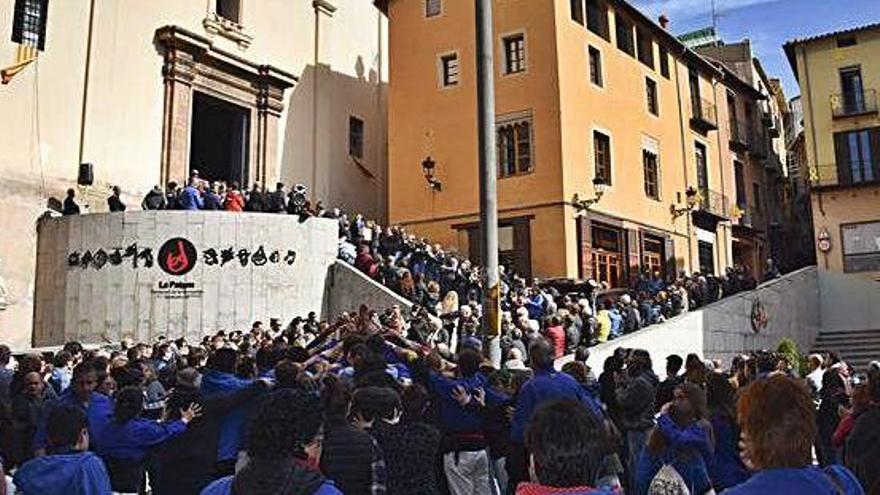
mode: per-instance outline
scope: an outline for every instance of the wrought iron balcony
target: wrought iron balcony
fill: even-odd
[[[880,157],[876,157],[874,162],[855,160],[833,164],[827,164],[809,168],[810,187],[815,188],[845,187],[880,184]]]
[[[731,120],[730,125],[730,146],[731,150],[739,152],[748,150],[751,125],[745,120],[737,119],[739,120]]]
[[[860,91],[851,91],[840,94],[831,95],[831,106],[833,118],[843,118],[868,114],[873,114],[878,113],[878,106],[877,93],[875,89],[867,89]]]
[[[717,130],[718,127],[716,106],[710,101],[700,98],[692,98],[692,116],[690,120],[691,126],[701,132],[707,132],[711,130]]]
[[[782,130],[782,126],[778,116],[773,115],[768,126],[768,133],[771,138],[776,138],[780,137]]]
[[[705,188],[698,188],[699,193],[697,211],[710,214],[722,219],[727,219],[730,215],[730,208],[727,196],[712,190]]]
[[[764,158],[767,156],[769,144],[766,136],[761,128],[756,126],[751,128],[751,131],[749,137],[749,153],[758,158]]]

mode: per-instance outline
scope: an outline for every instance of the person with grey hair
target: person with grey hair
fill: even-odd
[[[180,209],[184,210],[193,211],[202,209],[204,205],[202,197],[201,185],[197,177],[191,177],[188,182],[187,185],[179,197],[179,201]]]
[[[825,371],[824,366],[824,358],[819,354],[813,353],[808,358],[808,364],[810,371],[807,375],[806,378],[815,395],[821,392],[823,377]]]

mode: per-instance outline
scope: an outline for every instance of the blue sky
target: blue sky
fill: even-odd
[[[784,41],[876,22],[880,22],[880,0],[716,0],[716,9],[719,13],[718,26],[724,40],[734,42],[746,38],[751,38],[754,53],[759,57],[769,77],[778,77],[782,79],[788,97],[797,95],[799,90],[782,48]],[[654,19],[663,11],[671,20],[670,30],[677,34],[711,25],[711,0],[629,0]]]

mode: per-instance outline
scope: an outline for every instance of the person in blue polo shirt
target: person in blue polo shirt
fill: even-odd
[[[97,373],[92,364],[88,362],[83,362],[76,366],[73,372],[72,385],[61,394],[49,410],[59,407],[74,407],[80,409],[87,417],[88,427],[90,436],[93,440],[91,444],[93,449],[96,449],[97,440],[102,430],[110,421],[113,407],[112,400],[102,394],[95,391],[98,383]],[[43,453],[47,445],[46,428],[48,418],[43,418],[38,428],[34,441],[34,447],[38,454]]]
[[[197,404],[192,404],[182,412],[179,420],[163,423],[140,417],[144,411],[144,391],[140,386],[125,387],[117,393],[115,408],[112,420],[100,433],[97,451],[106,464],[111,478],[111,484],[114,492],[137,493],[144,483],[146,470],[145,461],[148,455],[153,448],[185,432],[189,423],[201,414],[201,407]]]
[[[49,414],[47,438],[49,455],[37,458],[27,462],[18,469],[13,480],[19,494],[26,495],[107,495],[112,493],[108,475],[104,465],[100,458],[88,451],[89,443],[89,432],[86,414],[77,406],[61,406],[53,409]]]

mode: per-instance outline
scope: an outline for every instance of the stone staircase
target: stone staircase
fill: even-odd
[[[852,366],[855,370],[863,371],[871,360],[880,360],[880,329],[874,330],[827,332],[820,332],[817,337],[812,352],[822,352],[833,351],[837,353],[841,359]]]

